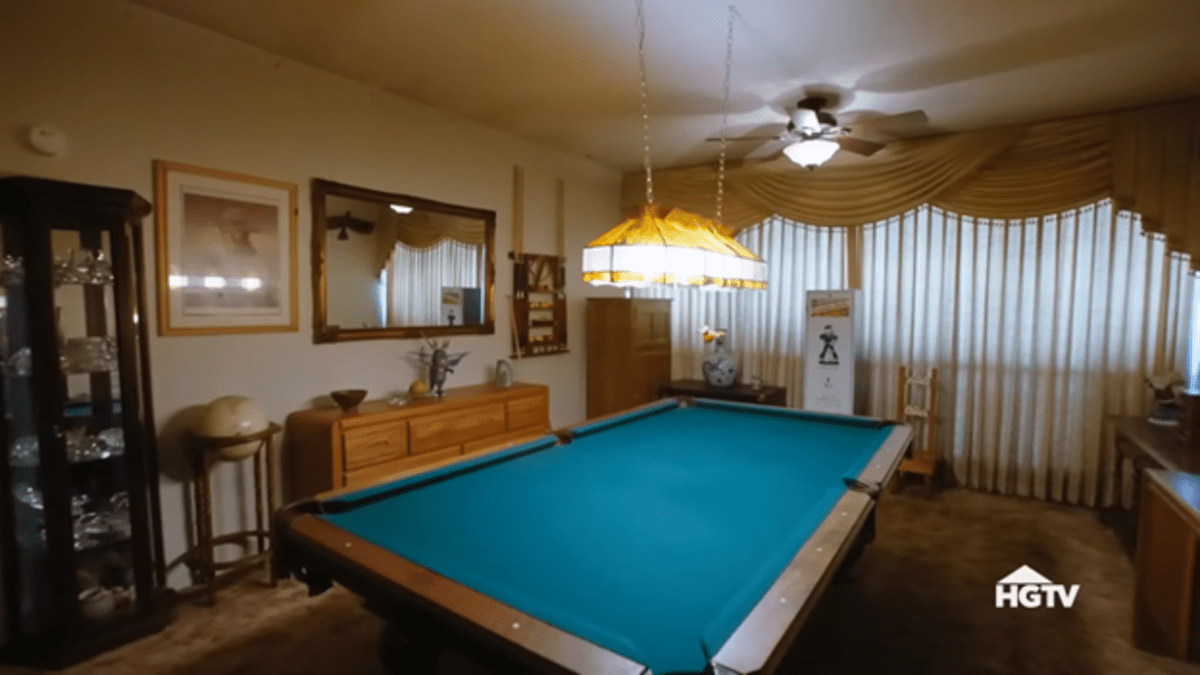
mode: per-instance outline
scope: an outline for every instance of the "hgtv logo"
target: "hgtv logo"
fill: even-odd
[[[1080,586],[1075,584],[1068,587],[1062,584],[1056,584],[1025,564],[996,583],[996,608],[1035,608],[1044,607],[1051,608],[1058,607],[1071,608],[1077,596]]]

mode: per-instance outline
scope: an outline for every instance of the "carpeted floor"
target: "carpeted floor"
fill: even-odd
[[[835,584],[825,595],[783,671],[843,675],[1091,674],[1200,675],[1200,667],[1145,653],[1132,647],[1130,635],[1133,570],[1113,536],[1089,510],[952,489],[929,499],[919,491],[882,497],[877,537],[846,582]],[[290,581],[274,589],[247,582],[224,591],[216,608],[182,605],[165,631],[66,670],[63,675],[322,675],[336,673],[382,674],[375,653],[380,624],[353,595],[339,588],[311,600],[300,585]],[[1073,609],[994,609],[995,582],[1025,563],[1057,583],[1082,585]],[[444,659],[442,671],[456,674],[479,671],[460,660]],[[31,675],[32,671],[0,667],[0,675]]]

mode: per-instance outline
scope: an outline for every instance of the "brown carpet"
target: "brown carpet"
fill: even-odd
[[[1200,667],[1137,651],[1130,642],[1133,566],[1091,510],[952,489],[928,499],[918,490],[899,495],[884,495],[880,504],[878,536],[846,582],[833,585],[818,608],[784,669],[786,673],[957,675],[980,673],[1046,675],[1094,673],[1200,675]],[[291,581],[272,589],[246,582],[222,592],[217,608],[182,605],[166,630],[65,671],[65,675],[322,675],[336,673],[381,674],[375,652],[380,622],[362,608],[357,597],[339,588],[310,600],[301,586]],[[1073,609],[994,609],[995,582],[1025,563],[1057,583],[1082,585]],[[447,673],[478,672],[457,659],[442,662]],[[33,671],[0,667],[0,675],[30,675]]]

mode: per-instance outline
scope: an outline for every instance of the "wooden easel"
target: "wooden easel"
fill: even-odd
[[[932,491],[934,477],[940,460],[937,450],[937,368],[931,368],[926,376],[910,375],[907,366],[900,366],[897,384],[897,420],[915,426],[914,441],[907,455],[901,462],[897,470],[898,475],[893,483],[895,491],[901,491],[907,474],[923,475],[927,491]],[[914,389],[924,389],[923,393],[914,394]]]

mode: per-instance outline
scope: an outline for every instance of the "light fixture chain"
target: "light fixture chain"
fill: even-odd
[[[647,103],[647,78],[645,60],[645,18],[643,0],[635,0],[638,25],[638,45],[639,61],[641,108],[643,123],[644,163],[646,186],[647,204],[653,204],[653,191],[651,167],[649,121]]]
[[[730,104],[732,56],[734,29],[734,21],[737,8],[731,4],[729,8],[727,42],[727,53],[725,63],[724,98],[724,107],[720,138],[721,142],[720,148],[715,218],[718,223],[722,223],[723,199],[723,192],[725,172],[728,121]]]

